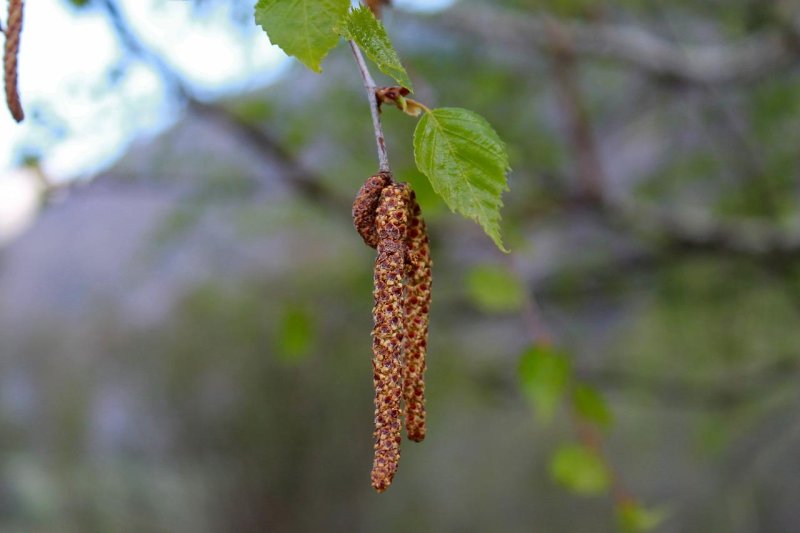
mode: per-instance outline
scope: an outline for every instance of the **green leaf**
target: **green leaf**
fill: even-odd
[[[634,502],[629,502],[621,504],[617,509],[617,514],[621,529],[625,533],[637,533],[649,531],[658,527],[669,516],[669,511],[663,507],[652,509],[647,509]]]
[[[421,172],[427,176],[433,188],[445,201],[451,209],[479,223],[502,251],[507,252],[502,243],[500,232],[502,192],[508,189],[506,175],[510,167],[505,145],[491,126],[484,118],[468,110],[457,108],[440,108],[429,111],[420,119],[414,134],[414,149],[416,163]]]
[[[594,423],[601,427],[608,427],[612,422],[612,415],[602,395],[595,389],[587,385],[580,384],[576,386],[573,392],[573,400],[576,411],[584,419]]]
[[[518,279],[505,268],[493,265],[482,265],[472,268],[467,277],[467,287],[471,298],[480,309],[487,312],[504,312],[517,311],[522,307],[524,300],[524,289]]]
[[[255,9],[255,20],[267,33],[272,43],[278,46],[290,56],[295,56],[308,67],[317,72],[321,72],[321,62],[330,50],[337,44],[339,37],[335,29],[346,14],[350,4],[350,0],[258,0]]]
[[[566,488],[576,493],[586,495],[595,495],[603,493],[609,488],[611,480],[610,473],[601,458],[591,450],[581,445],[569,445],[559,448],[551,459],[550,472],[554,480]]]
[[[552,418],[566,390],[571,374],[571,366],[568,358],[547,347],[533,347],[524,353],[520,361],[519,374],[523,390],[530,400],[536,412],[538,418],[544,423],[548,423]]]
[[[391,77],[399,84],[408,89],[413,91],[412,85],[407,73],[401,63],[384,27],[367,6],[361,6],[350,11],[341,28],[342,35],[349,40],[355,41],[368,57],[387,75]]]
[[[288,361],[296,361],[304,358],[309,355],[314,341],[315,332],[312,318],[305,308],[293,306],[288,306],[283,312],[278,333],[278,352],[281,357]]]

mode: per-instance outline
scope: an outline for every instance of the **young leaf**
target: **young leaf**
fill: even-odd
[[[451,209],[479,223],[500,249],[507,252],[502,243],[500,227],[502,201],[501,196],[503,191],[508,190],[506,176],[509,166],[505,145],[491,126],[484,118],[466,109],[454,108],[440,108],[429,111],[420,119],[414,134],[414,150],[416,163],[421,172],[427,176],[433,188],[445,201]]]
[[[258,0],[255,9],[255,20],[267,33],[272,43],[277,45],[289,55],[296,57],[308,67],[317,72],[321,72],[321,62],[327,54],[339,41],[335,28],[346,14],[350,4],[350,0]]]
[[[610,425],[612,421],[612,415],[602,395],[595,389],[587,385],[580,384],[576,386],[573,392],[573,400],[575,408],[579,415],[586,420],[594,423],[601,427],[606,427]]]
[[[298,361],[308,356],[312,349],[315,338],[315,330],[312,316],[305,308],[297,306],[289,306],[283,310],[277,338],[278,344],[278,354],[287,361]]]
[[[408,89],[413,90],[410,79],[389,39],[387,32],[381,22],[377,20],[370,9],[364,5],[350,11],[340,30],[346,39],[354,41],[379,68],[383,72],[394,79],[398,83]]]
[[[634,502],[627,502],[620,505],[617,509],[617,514],[622,533],[640,533],[653,530],[661,525],[670,513],[668,509],[662,507],[653,509],[648,509],[641,506]]]
[[[560,484],[566,488],[578,494],[591,495],[601,494],[610,487],[610,474],[605,464],[592,450],[580,445],[569,445],[561,448],[556,452],[551,460],[550,467],[551,476]]]
[[[467,275],[467,286],[471,298],[479,308],[487,312],[504,312],[517,311],[522,307],[524,299],[524,290],[519,281],[505,268],[492,265],[479,265],[472,269]]]
[[[544,423],[550,422],[566,390],[570,377],[571,370],[569,361],[565,356],[545,347],[533,347],[524,353],[520,362],[519,372],[522,388],[531,401],[538,417]]]

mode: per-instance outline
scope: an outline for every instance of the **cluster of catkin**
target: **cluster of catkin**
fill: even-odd
[[[373,363],[375,395],[375,454],[371,477],[373,489],[382,493],[391,483],[398,466],[403,417],[408,438],[419,443],[425,436],[424,374],[426,367],[428,317],[431,295],[431,260],[426,227],[413,191],[408,185],[395,182],[387,172],[369,178],[359,191],[353,206],[354,225],[367,245],[377,250],[374,274],[374,298]]]
[[[9,0],[8,7],[7,25],[4,31],[5,37],[3,60],[4,84],[7,106],[13,117],[18,123],[24,119],[24,113],[21,103],[18,90],[18,68],[17,63],[23,19],[23,0]]]

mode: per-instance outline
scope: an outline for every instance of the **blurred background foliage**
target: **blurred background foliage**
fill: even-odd
[[[89,182],[46,191],[36,223],[0,251],[0,526],[3,531],[398,531],[608,531],[787,532],[800,525],[797,386],[800,338],[800,173],[799,11],[793,1],[463,0],[431,14],[389,9],[384,22],[417,87],[416,97],[428,105],[467,107],[487,116],[509,147],[513,166],[502,227],[511,255],[500,254],[477,226],[450,213],[413,165],[411,141],[415,121],[389,108],[383,112],[393,171],[416,189],[431,232],[435,275],[428,371],[429,431],[424,444],[403,443],[400,471],[388,494],[374,495],[369,485],[372,412],[370,357],[373,252],[363,246],[351,226],[348,203],[376,166],[369,115],[357,72],[344,45],[334,50],[319,77],[295,65],[270,86],[214,101],[194,98],[194,88],[144,50],[129,45],[130,56],[155,68],[172,87],[183,114],[168,132],[136,142],[124,156]],[[71,0],[77,14],[103,12],[126,39],[112,0]],[[241,25],[251,25],[252,2],[238,0],[232,12]],[[646,36],[641,48],[614,48],[615,35]],[[648,56],[654,39],[667,52]],[[197,11],[217,0],[197,0]]]

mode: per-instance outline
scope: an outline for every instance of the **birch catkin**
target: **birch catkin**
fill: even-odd
[[[425,224],[415,194],[411,190],[409,201],[409,217],[407,235],[408,258],[406,269],[406,294],[404,303],[406,331],[404,351],[405,364],[404,369],[404,382],[403,386],[406,412],[406,431],[409,439],[418,442],[425,438],[426,430],[425,392],[424,375],[426,368],[426,359],[428,328],[428,317],[431,298],[432,275],[429,242]]]
[[[7,26],[5,30],[5,41],[3,61],[4,69],[5,94],[8,108],[15,120],[20,123],[24,118],[24,112],[21,103],[18,90],[18,55],[23,19],[23,0],[9,0],[8,9]]]
[[[428,320],[432,283],[430,250],[426,227],[414,193],[407,184],[396,184],[389,173],[380,173],[369,178],[358,192],[352,210],[354,225],[366,244],[378,250],[374,275],[375,293],[373,344],[373,361],[375,396],[375,453],[372,474],[372,486],[381,493],[391,484],[398,467],[401,437],[401,419],[405,418],[406,432],[410,440],[421,442],[426,436],[425,385]]]
[[[390,183],[391,177],[386,173],[380,173],[369,178],[360,189],[353,204],[352,213],[354,224],[358,232],[366,244],[372,248],[376,248],[378,244],[378,238],[376,228],[376,212],[380,202],[382,190]]]
[[[404,282],[407,251],[406,239],[408,218],[409,190],[404,184],[390,184],[382,190],[375,218],[378,253],[374,271],[375,295],[373,342],[373,363],[375,394],[375,453],[371,477],[373,489],[382,493],[391,483],[397,469],[400,453],[402,406],[401,402],[403,377],[403,351],[405,331],[404,308]]]

